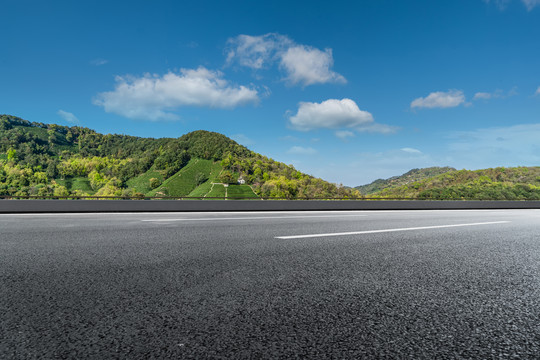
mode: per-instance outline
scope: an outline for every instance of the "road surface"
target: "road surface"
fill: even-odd
[[[540,210],[455,210],[445,211],[270,212],[266,213],[9,214],[0,214],[0,358],[17,359],[58,358],[89,359],[124,358],[285,358],[409,358],[413,359],[456,358],[538,358],[540,346]]]

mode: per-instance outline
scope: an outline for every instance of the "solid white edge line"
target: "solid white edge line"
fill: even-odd
[[[488,225],[508,223],[511,221],[497,221],[495,222],[486,222],[478,223],[458,224],[447,225],[427,226],[423,227],[401,228],[392,229],[370,230],[365,231],[345,232],[337,233],[315,234],[300,235],[284,236],[278,236],[274,238],[278,239],[299,239],[303,238],[326,237],[367,234],[381,233],[390,232],[409,231],[418,230],[435,229],[457,227],[473,226]]]

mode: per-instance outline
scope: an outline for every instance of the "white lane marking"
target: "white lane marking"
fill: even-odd
[[[488,225],[508,223],[511,221],[497,221],[495,222],[486,222],[478,223],[458,224],[446,225],[430,226],[418,227],[404,228],[388,229],[374,230],[362,231],[348,232],[334,233],[312,234],[302,235],[282,236],[274,237],[277,239],[299,239],[303,238],[326,237],[352,235],[370,234],[379,233],[391,232],[408,231],[419,230],[434,229],[445,228],[458,227],[473,226]]]
[[[368,215],[357,214],[355,215],[322,215],[300,216],[268,216],[262,217],[258,216],[248,217],[219,217],[211,218],[213,217],[201,218],[185,218],[163,219],[144,219],[140,221],[147,222],[160,222],[183,221],[203,221],[226,220],[242,220],[281,219],[319,218],[332,218],[355,217],[364,217]]]

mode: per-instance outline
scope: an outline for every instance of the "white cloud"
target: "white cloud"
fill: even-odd
[[[465,97],[462,91],[456,90],[450,90],[446,92],[434,92],[430,93],[427,97],[423,98],[418,98],[411,102],[411,108],[445,108],[456,107],[465,102]]]
[[[530,11],[535,7],[539,5],[540,5],[540,0],[522,0],[523,3],[526,7],[528,11]]]
[[[276,64],[286,73],[285,79],[289,84],[306,86],[321,83],[345,83],[346,79],[341,75],[331,70],[333,63],[332,49],[320,50],[310,46],[298,44],[286,36],[275,33],[270,33],[260,36],[241,35],[228,40],[227,65],[236,62],[242,66],[257,70]]]
[[[73,124],[78,124],[80,123],[78,118],[72,113],[62,110],[58,110],[57,113],[60,116],[66,121]]]
[[[536,91],[534,95],[535,96],[540,96],[540,86],[539,86]]]
[[[331,99],[319,103],[305,102],[301,102],[297,113],[289,118],[292,127],[298,130],[307,131],[318,128],[352,128],[364,126],[373,123],[373,116],[368,112],[359,109],[357,105],[353,100],[345,98],[341,100]]]
[[[227,64],[229,65],[235,61],[244,66],[254,69],[260,69],[269,63],[277,60],[277,53],[283,52],[286,47],[294,44],[288,37],[274,33],[269,33],[261,36],[240,35],[227,41],[228,46],[227,55]]]
[[[345,139],[349,138],[350,137],[354,137],[355,135],[352,131],[346,130],[338,130],[340,131],[336,131],[335,134],[338,138]]]
[[[473,100],[483,99],[487,100],[492,98],[493,96],[493,94],[485,92],[479,92],[475,94]]]
[[[498,89],[492,92],[478,92],[474,95],[473,100],[478,100],[501,99],[506,98],[517,95],[517,90],[515,86],[506,93],[502,91],[504,90]]]
[[[104,65],[108,63],[108,60],[103,59],[99,58],[91,61],[90,63],[95,66],[100,66]]]
[[[314,149],[310,147],[293,146],[286,152],[290,154],[301,155],[313,155],[317,153],[317,150]]]
[[[421,151],[417,149],[411,148],[406,147],[406,148],[399,149],[401,150],[401,151],[412,154],[422,154],[422,152]]]
[[[232,108],[245,104],[259,102],[257,90],[242,86],[233,86],[223,79],[223,74],[218,71],[212,71],[200,66],[198,69],[181,69],[179,74],[169,72],[162,76],[146,74],[141,77],[127,76],[123,77],[117,76],[114,91],[99,93],[93,101],[95,105],[102,106],[106,112],[115,113],[130,118],[156,121],[161,120],[176,120],[179,116],[169,111],[182,106],[193,106],[217,108]]]
[[[281,57],[280,66],[285,69],[288,74],[286,80],[292,84],[299,84],[306,86],[318,83],[327,83],[329,82],[342,83],[346,82],[345,78],[341,75],[330,70],[333,65],[332,49],[326,49],[323,51],[308,46],[300,45],[301,46],[290,47]]]

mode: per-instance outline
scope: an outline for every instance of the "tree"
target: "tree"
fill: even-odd
[[[159,179],[155,178],[151,178],[149,181],[150,187],[152,189],[154,189],[160,186],[161,185],[161,181]]]
[[[52,161],[49,161],[47,167],[46,174],[48,178],[52,180],[58,177],[58,171],[56,162]]]
[[[8,162],[15,162],[16,160],[16,150],[12,148],[9,148],[7,152],[7,158]]]
[[[231,184],[236,183],[236,180],[230,170],[224,170],[221,174],[219,178],[221,183],[227,184]]]

